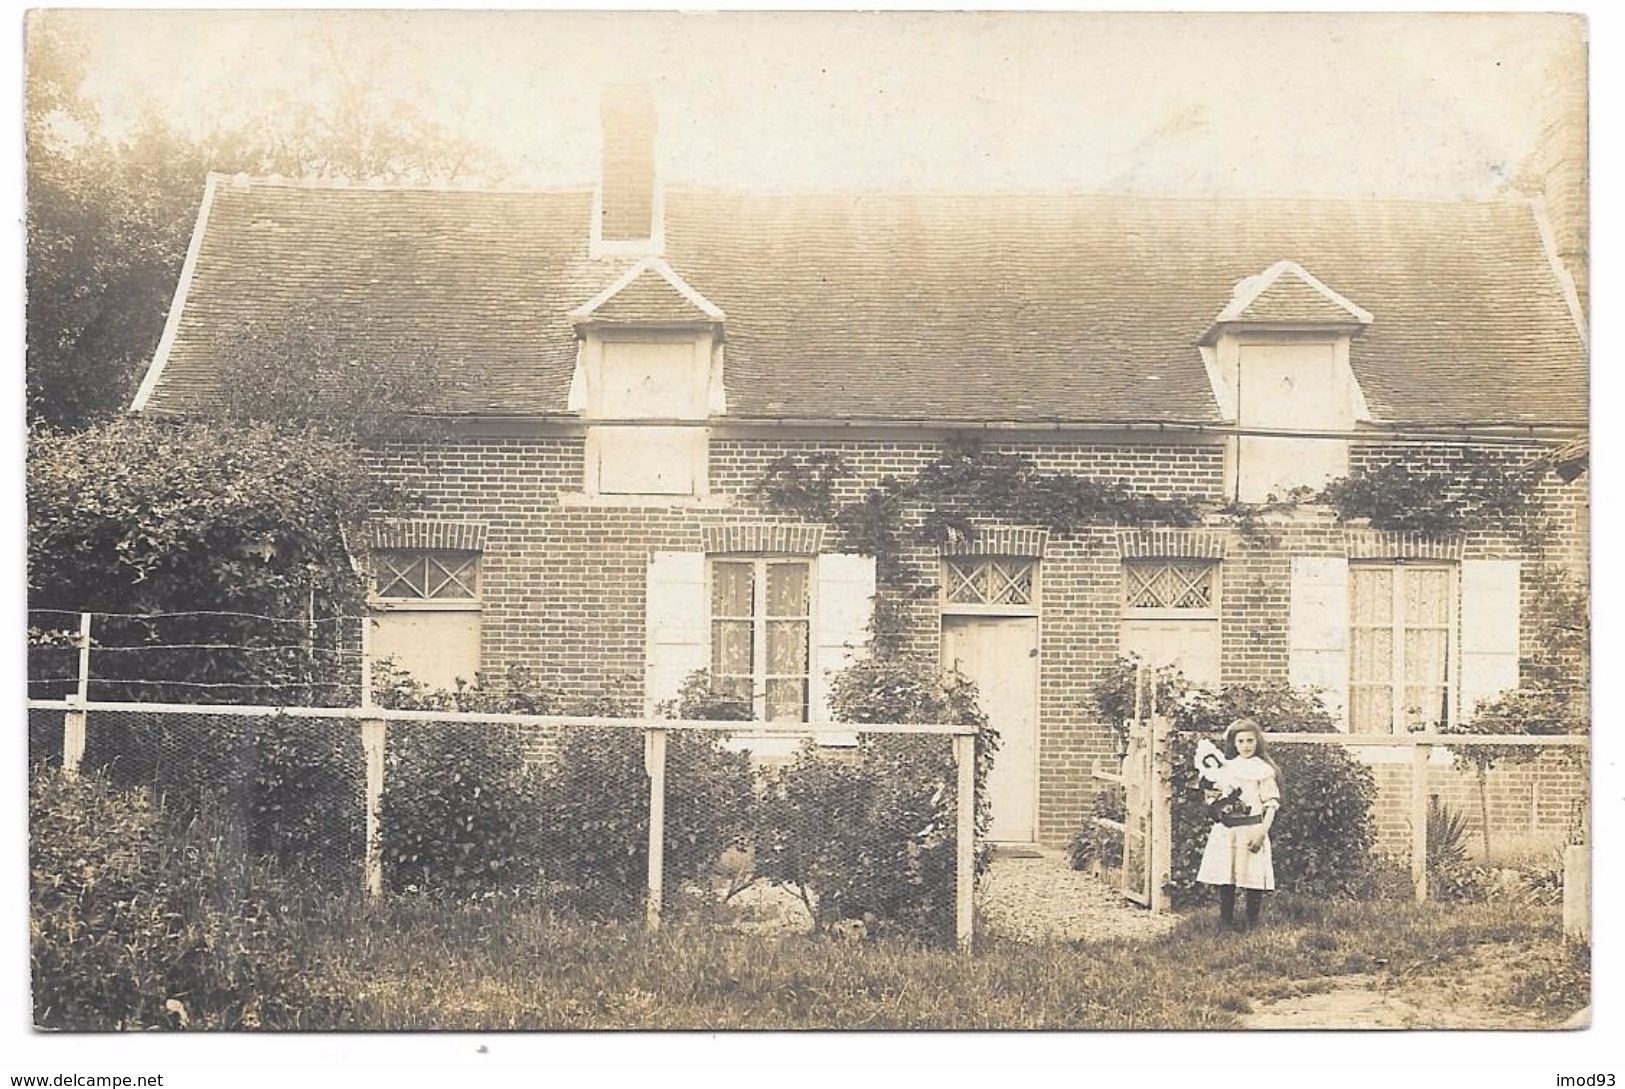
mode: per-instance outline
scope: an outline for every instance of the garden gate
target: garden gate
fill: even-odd
[[[1127,727],[1127,747],[1120,774],[1125,800],[1123,832],[1122,892],[1127,899],[1158,912],[1169,910],[1168,885],[1171,864],[1170,791],[1171,778],[1169,737],[1171,725],[1168,719],[1153,713],[1132,720]]]

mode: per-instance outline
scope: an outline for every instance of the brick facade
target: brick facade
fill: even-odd
[[[797,550],[840,551],[840,531],[769,511],[752,494],[771,463],[787,454],[838,453],[855,474],[836,482],[836,502],[853,501],[887,475],[906,479],[942,451],[936,439],[817,439],[713,438],[710,455],[711,497],[699,505],[621,506],[582,498],[583,442],[579,436],[470,439],[386,446],[374,456],[381,475],[421,498],[418,518],[484,525],[482,672],[499,679],[510,665],[523,665],[568,696],[641,695],[645,653],[644,578],[653,551],[726,551],[789,542]],[[1173,535],[1111,525],[1048,535],[1041,547],[1038,828],[1043,842],[1064,843],[1076,830],[1098,785],[1090,770],[1114,761],[1110,734],[1093,711],[1091,693],[1116,659],[1122,618],[1122,558],[1181,554],[1221,559],[1221,675],[1224,682],[1287,680],[1292,556],[1534,558],[1515,535],[1470,534],[1451,543],[1421,542],[1338,524],[1326,509],[1302,508],[1268,515],[1258,529],[1244,533],[1221,520]],[[1039,470],[1126,481],[1152,493],[1218,504],[1224,485],[1224,453],[1219,442],[1135,442],[1080,440],[1005,441],[988,448],[1028,456]],[[1495,812],[1526,821],[1531,805],[1544,822],[1564,820],[1579,781],[1521,767],[1499,774]],[[1585,570],[1585,480],[1566,486],[1550,475],[1547,485],[1553,524],[1545,558]],[[905,601],[908,649],[934,658],[939,651],[940,619],[934,594]],[[1377,766],[1385,798],[1399,798],[1399,809],[1383,805],[1382,843],[1405,843],[1404,812],[1406,766]],[[922,585],[935,586],[939,560],[935,546],[909,545],[903,557]],[[1462,791],[1446,768],[1438,770],[1439,791],[1476,821],[1476,793],[1457,803]],[[1355,447],[1353,468],[1395,455],[1389,447]],[[1523,641],[1533,639],[1526,579]],[[1421,452],[1444,463],[1455,454],[1441,445]],[[1538,453],[1533,445],[1504,452],[1522,460]]]

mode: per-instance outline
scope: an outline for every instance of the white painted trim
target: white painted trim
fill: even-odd
[[[1351,315],[1362,325],[1371,324],[1374,320],[1371,314],[1325,284],[1295,261],[1281,259],[1257,276],[1246,278],[1237,285],[1230,301],[1214,320],[1218,323],[1249,320],[1242,315],[1255,301],[1286,272],[1290,272],[1331,302]]]
[[[1237,407],[1233,390],[1224,377],[1217,347],[1211,344],[1201,344],[1198,348],[1214,399],[1222,419],[1232,421],[1237,420]]]
[[[1578,336],[1583,347],[1589,352],[1589,335],[1586,320],[1571,271],[1566,267],[1557,252],[1554,233],[1545,208],[1544,198],[1538,195],[1530,199],[1530,206],[1548,263],[1562,291]]]
[[[182,313],[190,291],[216,189],[224,175],[211,172],[207,175],[205,189],[176,289],[161,338],[147,372],[131,404],[130,412],[142,412],[156,388],[168,360],[177,336]]]
[[[578,325],[591,320],[594,312],[633,283],[646,272],[652,271],[660,276],[687,301],[701,311],[711,321],[720,323],[726,320],[725,313],[695,290],[660,256],[650,255],[638,260],[612,284],[590,300],[570,313],[571,322]]]

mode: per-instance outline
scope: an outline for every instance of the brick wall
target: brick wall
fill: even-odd
[[[1583,764],[1556,750],[1537,755],[1525,762],[1507,763],[1490,770],[1486,781],[1492,850],[1498,853],[1519,839],[1563,836],[1569,830],[1590,790]],[[1409,819],[1411,765],[1408,758],[1397,762],[1376,764],[1373,769],[1379,791],[1375,811],[1378,853],[1400,858],[1409,856],[1411,835]],[[1482,813],[1476,772],[1462,771],[1436,756],[1428,768],[1428,794],[1462,815],[1471,831],[1467,847],[1476,857],[1481,850]],[[1284,809],[1281,820],[1290,819]]]
[[[420,496],[420,516],[486,523],[482,666],[499,679],[510,664],[522,664],[569,696],[592,696],[609,690],[640,697],[644,663],[644,580],[650,554],[657,550],[702,551],[706,526],[805,520],[796,516],[776,517],[750,496],[771,462],[787,454],[836,451],[856,473],[837,485],[836,502],[854,501],[886,475],[908,478],[941,450],[936,442],[719,439],[712,443],[710,470],[715,504],[700,509],[591,506],[560,498],[580,492],[584,446],[579,438],[465,439],[436,445],[391,445],[376,453],[382,475]],[[1039,825],[1042,840],[1061,844],[1076,830],[1096,788],[1089,769],[1112,759],[1110,734],[1093,711],[1089,694],[1118,655],[1121,579],[1116,527],[1098,527],[1071,534],[1051,533],[1042,566]],[[1286,679],[1291,555],[1347,553],[1346,536],[1327,511],[1306,509],[1271,517],[1260,536],[1247,538],[1232,531],[1221,575],[1223,682]],[[1160,495],[1218,500],[1224,464],[1219,446],[1174,443],[1138,445],[1034,441],[992,446],[995,450],[1025,453],[1042,470],[1120,479]],[[1584,554],[1583,482],[1565,489],[1552,478],[1550,487],[1558,522],[1554,548],[1570,561]],[[910,650],[935,658],[941,627],[934,595],[906,602]],[[1516,538],[1477,536],[1467,542],[1468,559],[1524,555]],[[904,556],[922,588],[935,586],[938,558],[933,547],[910,546]],[[840,533],[832,527],[824,536],[824,551],[841,551]],[[1381,450],[1355,449],[1354,465],[1385,455]]]

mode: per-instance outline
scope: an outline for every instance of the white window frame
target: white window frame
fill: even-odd
[[[939,572],[939,609],[943,615],[968,615],[1022,617],[1038,617],[1041,611],[1042,558],[1029,556],[968,554],[941,557]],[[992,563],[1018,563],[1030,566],[1031,590],[1028,603],[983,603],[956,601],[951,599],[950,585],[951,577],[950,566],[969,562],[979,566]]]
[[[1146,557],[1124,559],[1121,564],[1120,599],[1123,618],[1139,620],[1164,619],[1185,621],[1209,619],[1219,620],[1222,608],[1222,564],[1216,560],[1187,557]],[[1154,566],[1203,566],[1211,575],[1210,605],[1206,608],[1134,607],[1129,605],[1128,583],[1130,568],[1144,568]]]
[[[484,555],[480,551],[460,549],[405,548],[373,549],[367,599],[369,608],[375,611],[476,612],[483,610],[484,578]],[[474,585],[470,597],[431,598],[382,594],[379,590],[380,557],[387,554],[427,557],[454,555],[471,560]]]
[[[1348,732],[1366,735],[1356,726],[1354,694],[1358,683],[1354,671],[1356,571],[1384,569],[1394,572],[1389,626],[1391,647],[1388,685],[1391,696],[1390,722],[1392,735],[1403,735],[1411,732],[1405,709],[1404,645],[1405,621],[1403,570],[1432,570],[1446,573],[1446,617],[1444,625],[1447,642],[1445,652],[1445,719],[1437,728],[1448,732],[1457,725],[1461,683],[1460,597],[1461,591],[1461,572],[1459,563],[1385,559],[1372,561],[1358,560],[1349,562],[1349,610],[1348,623],[1349,685],[1347,694]]]
[[[720,617],[724,620],[749,620],[752,625],[752,656],[750,682],[752,721],[767,722],[767,681],[794,678],[768,674],[768,625],[770,621],[804,619],[807,627],[805,671],[800,675],[803,679],[802,713],[799,721],[780,720],[786,727],[811,721],[812,685],[816,643],[817,589],[817,563],[813,556],[758,553],[719,553],[707,555],[705,569],[707,669],[715,677],[714,625],[719,618],[713,613],[715,568],[718,563],[753,564],[751,617]],[[767,615],[767,569],[775,565],[800,565],[806,570],[807,612],[804,618]]]
[[[586,385],[586,395],[582,415],[589,424],[584,443],[583,494],[589,498],[633,504],[652,502],[668,503],[708,499],[709,495],[709,429],[707,425],[714,343],[711,332],[688,329],[595,329],[587,332],[580,348]],[[604,457],[603,434],[622,428],[637,428],[637,417],[615,417],[619,422],[593,426],[591,421],[612,419],[605,407],[604,349],[607,344],[641,343],[691,349],[689,404],[666,416],[649,416],[650,426],[664,429],[691,428],[697,435],[691,446],[690,488],[686,491],[656,492],[604,491],[601,486]]]

